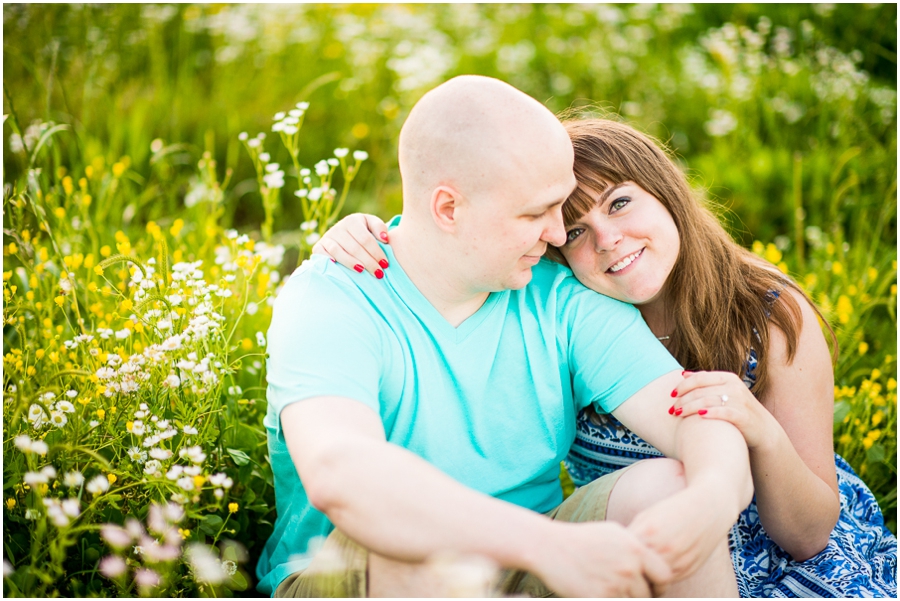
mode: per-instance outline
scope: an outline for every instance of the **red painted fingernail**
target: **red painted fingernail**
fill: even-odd
[[[676,409],[674,414],[675,416],[679,416],[682,414],[683,410],[683,408],[680,408]]]
[[[383,241],[387,242],[388,240],[388,236],[387,232],[382,232],[380,233],[380,237]]]
[[[389,266],[389,262],[385,259],[381,259],[379,262],[380,267],[384,269],[387,269]]]
[[[333,258],[330,258],[330,261],[334,263],[337,261]]]
[[[353,269],[359,273],[361,273],[365,270],[364,269],[363,265],[359,264],[355,264],[357,265],[354,265]]]
[[[671,397],[677,397],[677,389],[671,392]]]
[[[673,406],[669,408],[668,412],[670,415],[674,415],[675,411],[675,409],[674,404]]]
[[[698,409],[698,414],[701,415],[705,415],[707,412],[707,410],[705,409],[700,409],[699,411]]]
[[[375,277],[378,279],[382,279],[384,276],[384,272],[380,269],[376,269],[374,273]]]

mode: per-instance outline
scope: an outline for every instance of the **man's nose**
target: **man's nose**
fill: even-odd
[[[564,245],[567,237],[564,224],[561,207],[551,211],[551,221],[547,226],[544,231],[541,239],[550,244],[556,247],[560,247]]]

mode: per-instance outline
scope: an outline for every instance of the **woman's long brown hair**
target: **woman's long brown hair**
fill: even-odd
[[[788,363],[795,357],[802,320],[800,307],[787,287],[802,295],[814,309],[830,332],[835,356],[837,352],[836,338],[814,303],[793,281],[733,241],[715,216],[695,195],[682,171],[654,140],[625,124],[609,120],[593,118],[563,121],[575,149],[574,171],[579,185],[562,207],[567,228],[595,207],[595,202],[587,190],[601,193],[608,187],[630,180],[659,200],[671,214],[680,236],[680,253],[664,288],[675,323],[667,348],[685,369],[728,371],[744,376],[749,349],[755,349],[758,360],[754,393],[760,397],[768,385],[769,323],[779,328],[786,337]],[[549,256],[565,265],[565,260],[557,249],[551,249]],[[774,302],[772,291],[780,295]]]

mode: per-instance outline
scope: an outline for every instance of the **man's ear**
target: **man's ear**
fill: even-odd
[[[438,227],[442,230],[449,232],[455,231],[457,227],[458,212],[464,200],[461,194],[455,189],[449,186],[444,185],[433,189],[430,206],[432,217]]]

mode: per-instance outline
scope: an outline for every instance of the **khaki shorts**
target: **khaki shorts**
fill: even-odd
[[[307,569],[290,575],[281,582],[275,592],[275,597],[366,597],[368,551],[335,529],[327,538],[319,553]],[[547,513],[550,518],[569,522],[605,521],[610,495],[617,481],[628,468],[623,468],[578,489],[558,507]],[[519,570],[501,570],[496,594],[535,597],[550,597],[554,594],[533,574]],[[323,560],[340,567],[334,569],[322,565]]]

